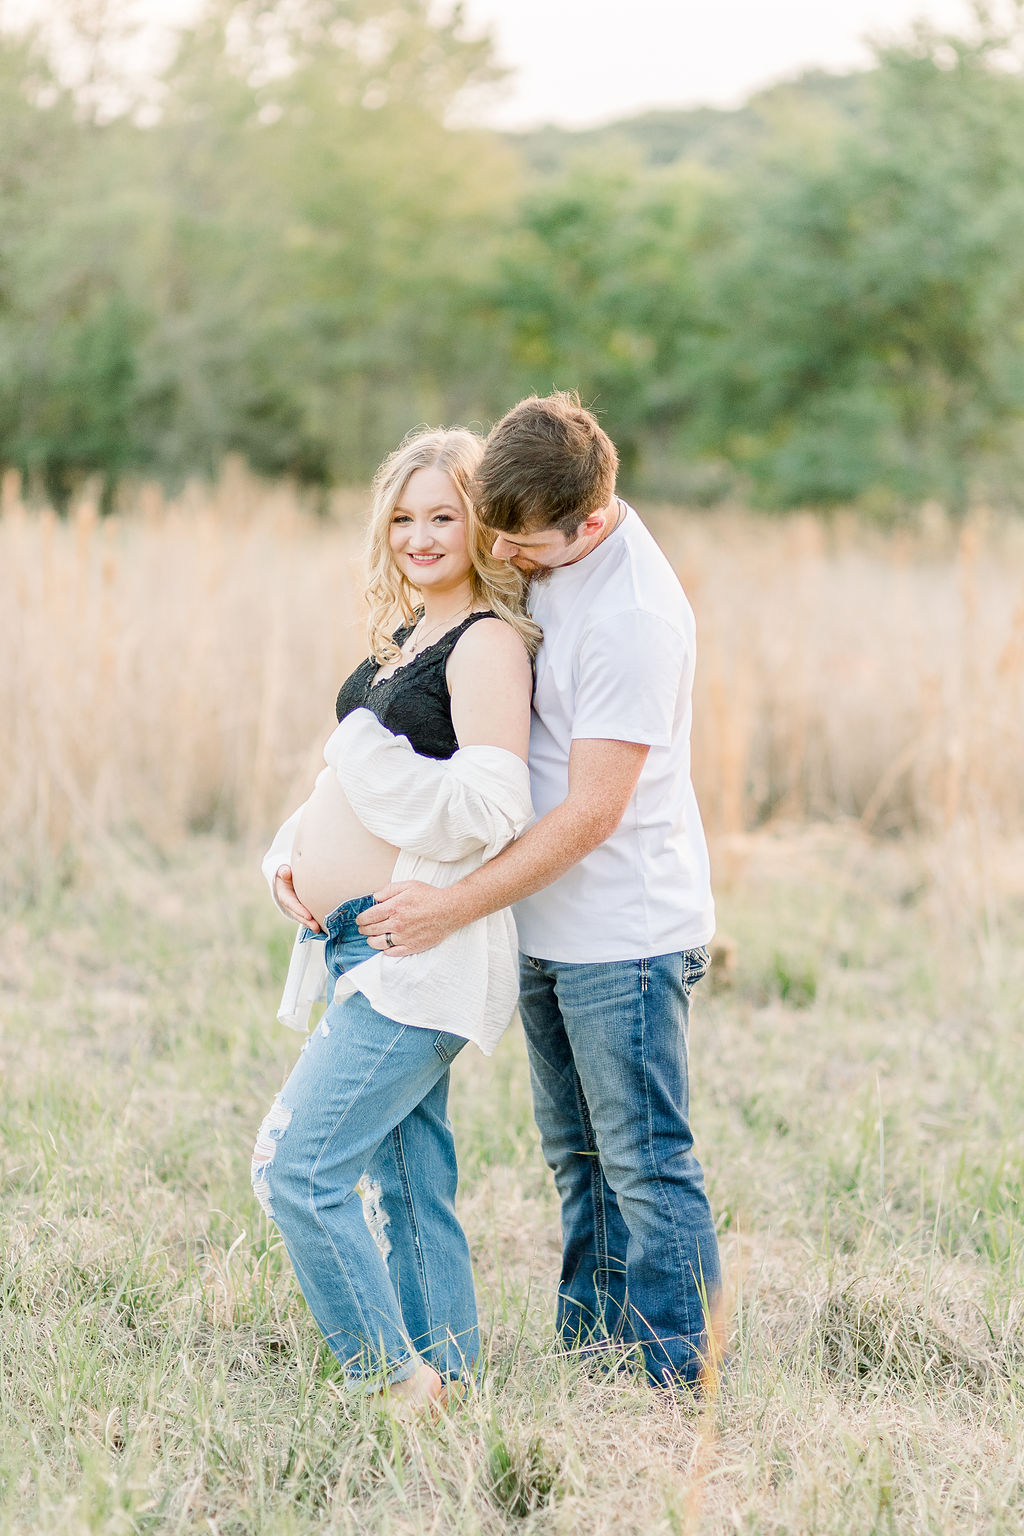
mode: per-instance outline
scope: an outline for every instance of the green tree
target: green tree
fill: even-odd
[[[125,206],[132,198],[109,195],[118,158],[111,141],[111,159],[103,158],[114,132],[80,118],[74,99],[53,74],[36,39],[0,39],[0,250],[0,442],[4,457],[20,464],[59,500],[81,467],[103,467],[113,478],[137,462],[140,448],[133,426],[136,407],[135,348],[146,319],[123,284],[122,248],[137,220]]]
[[[974,38],[953,40],[921,27],[907,45],[885,52],[872,78],[871,110],[863,131],[846,131],[826,157],[794,156],[747,179],[735,202],[732,234],[713,280],[700,417],[691,439],[698,450],[718,452],[747,474],[766,505],[829,504],[858,500],[877,505],[937,495],[959,509],[966,504],[972,480],[1006,461],[1024,413],[1024,377],[1019,360],[1024,339],[1024,82],[1004,66],[1010,48],[1019,48],[1024,32],[1016,5],[1009,25],[1000,27],[980,8]]]
[[[462,91],[491,76],[486,44],[462,39],[458,18],[436,25],[424,0],[325,0],[311,5],[225,5],[214,9],[188,41],[169,79],[170,92],[157,147],[168,211],[159,265],[170,275],[152,348],[154,373],[173,338],[182,334],[189,368],[178,376],[177,437],[167,444],[166,458],[207,461],[225,446],[241,449],[260,469],[322,480],[359,477],[422,415],[437,419],[466,389],[467,371],[462,322],[467,284],[475,283],[515,167],[492,137],[449,131],[444,117]]]
[[[15,185],[1,190],[3,298],[0,302],[0,456],[42,473],[52,494],[64,494],[80,472],[101,470],[111,483],[129,467],[155,468],[169,476],[214,467],[225,450],[240,449],[258,469],[322,482],[360,477],[417,420],[481,406],[473,367],[482,346],[467,315],[516,176],[515,158],[492,136],[450,130],[445,117],[463,93],[493,78],[488,41],[465,37],[459,12],[438,20],[427,0],[213,0],[158,83],[159,117],[143,126],[121,79],[102,74],[102,47],[83,96],[57,86],[40,44],[3,43],[1,88],[15,129],[0,150]]]
[[[702,312],[700,256],[714,241],[714,203],[705,174],[688,168],[648,172],[626,158],[610,165],[603,159],[580,159],[561,176],[543,180],[526,193],[503,248],[492,300],[496,321],[503,335],[508,387],[518,393],[575,387],[601,417],[616,442],[627,477],[650,481],[656,445],[691,411],[695,368],[691,355]]]
[[[994,12],[978,3],[971,35],[957,40],[920,28],[862,78],[839,85],[818,77],[763,93],[741,114],[671,114],[558,142],[557,152],[451,126],[460,103],[495,77],[488,40],[468,37],[458,8],[441,16],[430,0],[210,0],[158,81],[133,82],[123,74],[114,0],[59,0],[62,31],[0,43],[0,459],[21,464],[60,498],[84,472],[116,478],[137,468],[175,478],[240,450],[257,469],[320,484],[359,478],[417,420],[486,422],[526,390],[573,386],[596,408],[619,445],[630,484],[668,495],[712,494],[733,480],[766,506],[852,502],[881,509],[936,495],[961,509],[976,490],[1013,486],[1024,430],[1024,0]],[[56,37],[78,71],[48,67],[46,39]]]

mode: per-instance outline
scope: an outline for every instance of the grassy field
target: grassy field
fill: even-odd
[[[462,1212],[473,1246],[491,1363],[486,1392],[439,1426],[412,1429],[335,1396],[337,1372],[305,1310],[279,1242],[248,1191],[247,1163],[255,1129],[297,1046],[272,1020],[288,933],[238,849],[196,837],[171,860],[109,848],[90,884],[18,903],[0,944],[4,1032],[0,1533],[282,1533],[331,1532],[1012,1533],[1024,1525],[1024,1255],[1020,1211],[1024,1142],[1020,1000],[1024,993],[1024,848],[991,850],[979,885],[979,851],[964,834],[919,844],[870,842],[858,829],[819,827],[731,840],[719,850],[722,920],[736,946],[730,976],[700,996],[693,1023],[694,1117],[727,1260],[732,1371],[722,1397],[697,1412],[631,1382],[596,1382],[556,1350],[550,1316],[558,1253],[556,1205],[533,1129],[522,1044],[515,1028],[491,1062],[471,1051],[454,1070],[454,1116],[464,1173]]]
[[[515,1027],[491,1062],[467,1050],[452,1074],[464,1220],[472,1241],[490,1362],[486,1391],[438,1426],[412,1428],[338,1398],[337,1375],[247,1181],[253,1135],[298,1046],[273,1020],[290,937],[256,874],[257,849],[312,775],[339,678],[362,650],[355,496],[316,521],[286,487],[258,486],[232,468],[214,492],[191,488],[175,504],[144,488],[125,515],[105,521],[84,501],[67,521],[23,507],[11,477],[0,495],[0,882],[5,918],[0,938],[0,1536],[493,1533],[1012,1534],[1024,1529],[1024,527],[975,516],[959,530],[936,518],[888,537],[845,522],[648,512],[696,607],[700,637],[694,768],[711,838],[724,947],[713,981],[698,992],[692,1031],[695,1125],[726,1259],[731,1370],[721,1396],[696,1410],[628,1379],[595,1381],[557,1350],[551,1320],[559,1248],[557,1206],[533,1128],[522,1042]]]

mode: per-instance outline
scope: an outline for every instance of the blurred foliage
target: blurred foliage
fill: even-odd
[[[933,497],[957,511],[978,495],[1014,503],[1024,438],[1024,3],[975,7],[970,33],[955,39],[920,26],[856,77],[810,76],[756,95],[742,110],[652,113],[598,130],[502,135],[451,126],[496,76],[488,39],[468,36],[458,9],[443,17],[427,0],[212,0],[147,91],[129,89],[100,44],[112,20],[102,1],[65,0],[60,47],[46,30],[0,36],[0,458],[59,501],[88,473],[113,486],[127,474],[209,472],[227,451],[242,452],[258,471],[320,485],[361,478],[416,421],[487,423],[526,390],[577,387],[616,438],[632,488],[697,500],[739,491],[765,507],[854,503],[882,515]],[[76,36],[90,70],[68,79]]]
[[[867,76],[861,73],[843,76],[810,69],[796,81],[780,83],[756,93],[743,107],[732,111],[708,107],[684,110],[651,110],[635,117],[584,130],[549,125],[508,137],[534,170],[548,173],[564,169],[581,153],[619,156],[625,151],[635,153],[651,168],[690,160],[725,172],[738,169],[758,155],[765,135],[774,132],[784,120],[797,119],[809,130],[841,119],[866,117],[868,103]]]

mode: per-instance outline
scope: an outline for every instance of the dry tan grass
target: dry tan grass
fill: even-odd
[[[102,519],[87,499],[61,521],[50,510],[25,510],[13,476],[5,484],[0,522],[0,823],[9,869],[47,866],[61,849],[81,847],[95,831],[138,832],[166,848],[197,828],[261,839],[314,766],[337,686],[364,648],[359,545],[360,495],[339,496],[330,515],[316,518],[289,487],[263,485],[230,464],[216,488],[190,487],[173,502],[144,486],[115,518]],[[735,513],[696,514],[655,508],[647,517],[679,572],[697,611],[700,633],[694,778],[711,833],[731,836],[769,820],[856,817],[871,830],[947,830],[966,821],[988,836],[1024,825],[1024,529],[978,516],[958,533],[940,522],[887,537],[841,520],[829,526],[805,516],[776,521]]]
[[[963,819],[1019,827],[1024,806],[1024,524],[996,522],[981,511],[958,531],[935,516],[916,530],[887,535],[842,518],[831,524],[803,515],[776,521],[736,514],[692,516],[655,512],[649,519],[689,592],[698,616],[700,639],[695,732],[695,774],[703,811],[713,830],[731,835],[767,819],[855,817],[869,830],[943,832]]]

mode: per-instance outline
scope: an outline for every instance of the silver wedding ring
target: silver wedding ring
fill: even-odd
[[[388,947],[395,947],[394,941],[391,933],[386,931],[385,936],[385,940]]]

